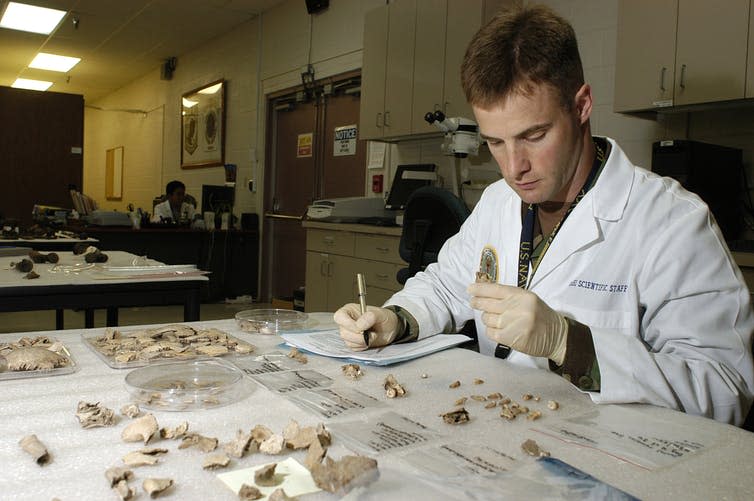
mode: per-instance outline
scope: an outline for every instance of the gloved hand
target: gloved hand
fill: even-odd
[[[529,355],[548,358],[560,366],[565,359],[568,324],[564,316],[553,310],[534,293],[517,287],[491,283],[474,283],[467,290],[472,297],[470,304],[473,308],[483,311],[482,320],[486,328],[486,335],[497,342]]]
[[[373,306],[368,306],[366,311],[362,316],[359,304],[351,303],[345,305],[336,311],[333,318],[339,326],[340,336],[348,347],[355,351],[363,351],[370,347],[378,347],[387,345],[394,341],[399,334],[398,329],[400,324],[397,315],[391,310]],[[364,337],[364,331],[368,331],[369,339],[369,344],[365,346]]]

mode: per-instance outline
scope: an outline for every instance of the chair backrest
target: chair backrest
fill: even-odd
[[[410,265],[400,270],[397,275],[398,282],[402,284],[430,264],[437,261],[438,253],[447,239],[456,234],[470,213],[469,209],[461,199],[449,191],[439,188],[430,186],[420,188],[412,193],[406,204],[403,220],[403,228],[399,248],[400,257]]]

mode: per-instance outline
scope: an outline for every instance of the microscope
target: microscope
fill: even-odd
[[[474,120],[461,117],[457,117],[447,118],[442,111],[426,112],[424,119],[445,133],[445,138],[442,147],[443,154],[452,155],[458,158],[466,158],[469,154],[477,155],[480,142],[478,132],[478,126]]]
[[[441,110],[425,113],[424,119],[445,133],[441,150],[444,155],[453,156],[453,163],[452,190],[457,196],[462,197],[460,189],[461,179],[460,159],[465,158],[469,155],[477,156],[480,142],[477,122],[473,120],[461,117],[447,118]]]

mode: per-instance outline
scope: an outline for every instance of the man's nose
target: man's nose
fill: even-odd
[[[509,175],[514,178],[519,177],[530,169],[530,164],[525,149],[515,144],[513,144],[507,147],[507,163],[506,167]]]

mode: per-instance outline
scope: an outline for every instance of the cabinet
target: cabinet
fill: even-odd
[[[619,0],[614,108],[618,112],[640,111],[668,107],[741,99],[745,97],[750,0],[732,0],[724,2],[708,2],[704,0],[679,0],[664,2],[649,0]]]
[[[334,311],[344,304],[357,301],[356,273],[364,274],[367,290],[367,302],[371,305],[381,305],[395,292],[403,288],[396,280],[397,271],[407,265],[399,256],[400,228],[380,227],[352,224],[333,224],[313,222],[304,222],[307,232],[306,257],[306,285],[305,308],[306,312],[321,311]]]
[[[362,94],[360,108],[360,123],[361,139],[376,139],[410,134],[411,95],[413,87],[414,43],[414,33],[416,14],[416,0],[400,0],[368,12],[365,17],[363,63],[362,72]]]
[[[425,122],[423,117],[428,111],[441,110],[448,116],[473,117],[460,85],[460,66],[468,43],[484,21],[488,20],[503,5],[519,3],[514,0],[397,0],[368,12],[365,17],[360,124],[360,139],[388,139],[416,134],[437,133],[437,129]]]

